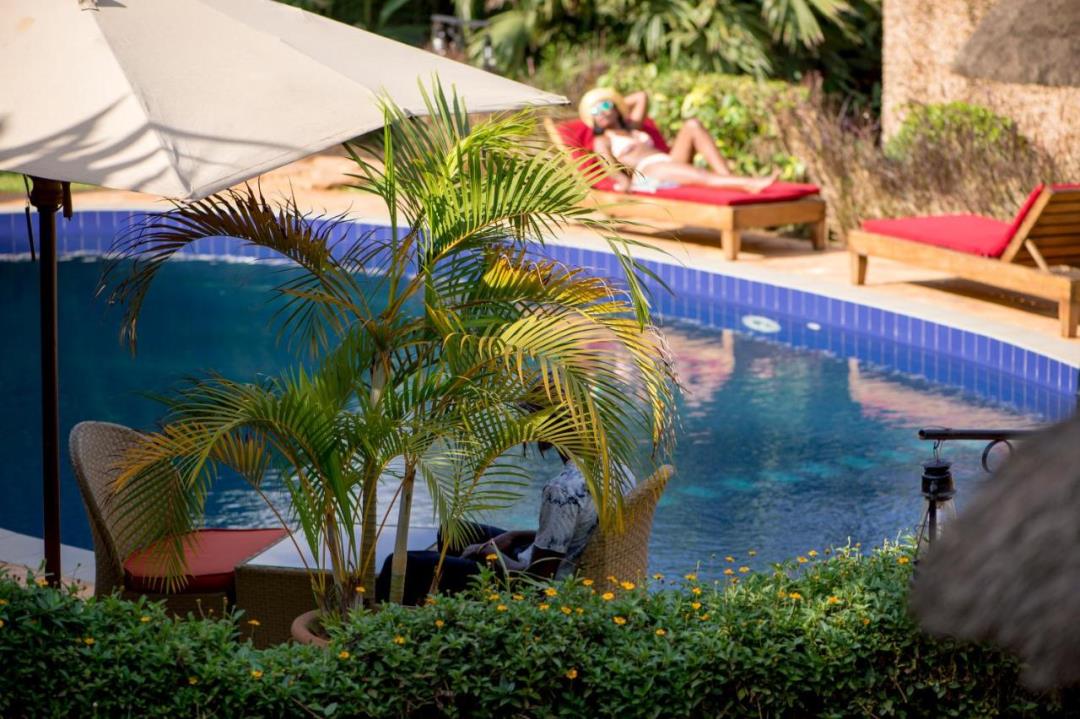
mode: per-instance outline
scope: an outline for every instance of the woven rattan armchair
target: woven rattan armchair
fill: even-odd
[[[599,580],[612,576],[622,581],[642,582],[646,576],[648,564],[648,546],[656,504],[674,472],[674,467],[665,464],[648,478],[634,487],[624,499],[623,520],[622,530],[598,530],[586,547],[577,570],[579,576]]]
[[[124,536],[122,520],[109,511],[109,497],[113,491],[111,485],[117,473],[115,467],[123,453],[139,436],[136,431],[120,425],[103,422],[81,422],[73,428],[69,437],[69,449],[74,472],[87,513],[92,534],[96,565],[95,596],[106,596],[118,591],[124,598],[131,599],[144,596],[152,600],[164,600],[169,611],[177,615],[221,613],[230,602],[226,592],[205,593],[149,594],[125,589],[123,560],[139,548],[119,544],[116,538]]]

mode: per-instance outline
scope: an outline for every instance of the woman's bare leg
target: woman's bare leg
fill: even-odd
[[[715,142],[699,121],[695,119],[689,119],[683,125],[678,132],[673,142],[670,154],[674,160],[691,165],[695,154],[701,154],[713,172],[719,175],[732,175],[730,168],[725,160],[719,152]]]
[[[763,178],[754,178],[725,175],[720,175],[713,172],[677,162],[657,162],[648,166],[641,172],[643,176],[660,181],[669,181],[684,184],[696,184],[722,188],[739,189],[753,193],[760,192],[775,182],[776,174]]]

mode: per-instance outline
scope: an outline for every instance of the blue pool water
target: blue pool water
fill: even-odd
[[[687,571],[701,561],[705,575],[718,576],[728,553],[742,558],[755,549],[754,566],[849,540],[872,544],[908,532],[919,518],[919,463],[928,457],[929,447],[916,439],[916,428],[929,425],[1027,427],[1049,418],[1002,401],[833,354],[783,345],[752,329],[761,323],[733,322],[739,330],[707,327],[670,317],[663,318],[685,388],[675,476],[657,511],[651,550],[653,569],[667,573]],[[99,261],[75,260],[60,263],[62,436],[83,419],[109,420],[147,429],[160,417],[160,406],[146,394],[166,391],[185,378],[211,369],[238,380],[276,371],[290,362],[290,353],[275,342],[269,289],[280,280],[280,268],[262,265],[178,261],[167,265],[152,290],[140,326],[140,350],[135,358],[117,342],[118,313],[92,297],[102,266]],[[5,338],[4,362],[0,367],[0,457],[0,528],[41,536],[40,452],[36,266],[23,262],[0,262],[0,336]],[[273,522],[258,500],[238,485],[225,482],[210,500],[210,523],[241,526]],[[65,460],[63,471],[63,542],[90,548],[92,544],[75,483]],[[538,487],[555,467],[537,461],[535,483],[518,504],[487,519],[508,526],[534,526]],[[949,447],[962,497],[979,481],[978,457],[982,447],[957,444]],[[425,517],[425,501],[419,498],[418,517]]]

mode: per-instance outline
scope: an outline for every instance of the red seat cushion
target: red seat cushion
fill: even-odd
[[[631,191],[630,195],[638,197],[652,197],[706,204],[730,206],[795,200],[818,194],[820,188],[811,184],[775,182],[760,193],[751,193],[734,189],[716,188],[698,185],[683,185],[671,188],[660,189],[655,192]],[[596,183],[593,188],[612,192],[614,185],[614,180],[608,176]]]
[[[738,205],[793,200],[817,194],[820,190],[816,185],[807,184],[777,182],[760,193],[753,194],[737,190],[716,188],[694,185],[687,185],[650,192],[632,191],[631,195],[718,205]],[[557,126],[560,136],[576,158],[585,158],[579,167],[585,172],[595,166],[595,159],[587,158],[587,153],[592,152],[594,136],[590,127],[580,120],[572,120]],[[651,118],[646,118],[641,127],[653,140],[655,147],[662,152],[669,152],[670,148]],[[604,176],[592,186],[597,190],[613,191],[614,179]]]
[[[1030,193],[1011,222],[1007,223],[982,216],[970,215],[959,215],[867,220],[862,223],[862,229],[876,233],[938,246],[962,252],[989,257],[1000,257],[1020,228],[1045,186],[1039,183]],[[1076,183],[1054,184],[1052,189],[1059,190],[1080,189],[1080,184]]]
[[[977,215],[943,215],[939,216],[868,220],[863,222],[862,227],[867,231],[936,246],[961,252],[989,257],[999,257],[1011,238],[1011,228],[1009,223]]]
[[[201,593],[230,592],[233,587],[235,566],[257,554],[286,535],[285,529],[201,529],[189,535],[190,541],[185,541],[184,552],[189,573],[183,593]],[[124,563],[125,586],[129,590],[146,593],[157,593],[162,591],[160,572],[155,571],[157,562],[151,559],[151,548],[133,553]]]

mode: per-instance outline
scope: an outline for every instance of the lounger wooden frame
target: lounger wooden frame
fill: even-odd
[[[761,229],[794,224],[810,224],[812,228],[811,242],[815,250],[825,250],[827,235],[825,201],[817,196],[798,199],[735,205],[717,205],[595,190],[590,190],[587,203],[609,217],[630,220],[653,220],[676,223],[684,227],[697,227],[719,231],[724,258],[735,261],[741,248],[741,232],[748,229]],[[560,148],[569,151],[552,120],[545,117],[544,124],[551,141]]]
[[[1047,187],[1041,192],[1000,258],[989,258],[863,230],[852,230],[846,235],[851,261],[851,281],[857,285],[865,284],[869,257],[883,257],[948,273],[972,281],[1057,302],[1062,337],[1076,337],[1080,313],[1080,189],[1055,189]]]

